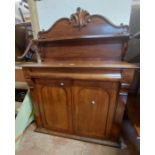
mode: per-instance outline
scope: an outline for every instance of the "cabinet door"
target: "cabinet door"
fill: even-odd
[[[118,83],[108,82],[84,82],[76,81],[74,84],[73,92],[74,100],[74,104],[73,108],[74,112],[73,119],[74,117],[74,132],[79,135],[82,136],[92,137],[101,139],[103,138],[107,138],[108,134],[110,134],[114,111],[115,111],[116,97],[118,87]]]
[[[43,123],[43,127],[50,130],[55,131],[71,132],[72,128],[71,119],[70,113],[71,115],[71,96],[70,81],[56,80],[38,79],[39,80],[35,80],[36,84],[36,86],[35,90],[37,91],[39,103],[40,110]]]

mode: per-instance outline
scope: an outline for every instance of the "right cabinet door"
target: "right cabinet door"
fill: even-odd
[[[88,137],[103,139],[108,138],[110,135],[113,119],[114,114],[116,105],[116,100],[118,88],[118,83],[112,82],[99,82],[93,81],[95,82],[87,81],[76,81],[74,82],[73,91],[73,118],[74,132],[78,135]]]

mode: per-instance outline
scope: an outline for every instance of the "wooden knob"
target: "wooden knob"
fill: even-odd
[[[64,86],[64,83],[62,82],[59,84],[62,86]]]
[[[97,103],[95,101],[91,101],[91,102],[93,105]]]

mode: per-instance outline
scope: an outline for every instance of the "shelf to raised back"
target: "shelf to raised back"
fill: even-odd
[[[122,61],[124,57],[127,50],[129,36],[128,27],[122,24],[120,26],[116,26],[103,16],[99,15],[90,15],[87,11],[80,9],[82,8],[77,8],[77,11],[73,14],[72,14],[70,18],[62,18],[55,22],[56,23],[47,30],[38,33],[38,39],[33,41],[37,46],[37,54],[39,53],[42,61],[47,62],[70,60],[75,61],[79,60],[82,61],[93,61],[91,60],[100,61],[107,60]]]

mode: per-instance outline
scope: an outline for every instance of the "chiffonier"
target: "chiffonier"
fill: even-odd
[[[128,27],[122,24],[119,27],[113,24],[103,16],[99,15],[90,15],[87,11],[77,8],[77,11],[70,16],[70,18],[62,18],[55,22],[53,26],[46,31],[38,32],[38,39],[31,42],[26,51],[20,58],[22,58],[33,49],[35,51],[37,62],[33,63],[27,63],[23,65],[24,76],[29,85],[34,108],[37,127],[36,131],[80,140],[98,143],[103,143],[103,141],[107,141],[116,142],[119,137],[121,129],[121,123],[127,99],[128,89],[133,79],[134,73],[137,66],[128,63],[123,60],[128,47],[128,40],[129,38]]]

